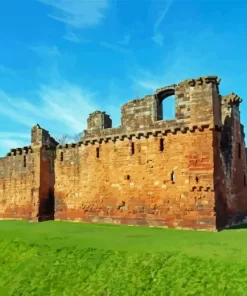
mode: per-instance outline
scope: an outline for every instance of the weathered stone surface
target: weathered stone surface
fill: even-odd
[[[32,146],[13,150],[4,158],[0,158],[0,218],[20,218],[34,220],[57,219],[89,222],[155,226],[215,230],[225,227],[231,218],[247,215],[246,156],[243,128],[240,122],[239,106],[241,99],[235,94],[223,97],[219,93],[219,80],[215,75],[194,79],[189,79],[178,84],[158,89],[154,94],[141,99],[130,101],[121,108],[122,113],[121,126],[113,128],[110,116],[98,110],[88,116],[88,127],[80,143],[61,146],[43,129],[37,124],[32,130]],[[162,100],[171,95],[175,95],[176,118],[172,120],[162,120]]]

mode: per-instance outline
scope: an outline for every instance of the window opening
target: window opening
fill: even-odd
[[[63,152],[61,152],[60,155],[60,161],[63,161],[64,157]]]
[[[26,156],[24,154],[23,165],[25,168],[26,166]]]
[[[99,158],[99,147],[97,147],[96,150],[96,157]]]
[[[174,171],[172,171],[171,176],[171,180],[174,184],[175,180],[175,175]]]
[[[164,140],[162,137],[160,140],[160,150],[161,152],[164,151]]]
[[[134,142],[131,142],[131,154],[133,155],[135,153],[135,149]]]

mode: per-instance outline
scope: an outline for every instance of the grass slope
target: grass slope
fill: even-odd
[[[172,295],[177,296],[196,295],[232,295],[236,296],[247,295],[247,229],[229,230],[217,233],[123,226],[84,224],[64,222],[49,222],[33,224],[23,221],[0,221],[0,296],[7,296],[13,295],[58,296],[66,295],[71,296],[107,296]]]

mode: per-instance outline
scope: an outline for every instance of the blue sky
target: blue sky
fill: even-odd
[[[234,92],[244,99],[241,108],[241,116],[247,133],[247,2],[242,0],[211,0],[207,1],[165,0],[6,0],[0,0],[0,156],[5,155],[9,149],[23,146],[30,143],[30,128],[37,123],[57,137],[66,134],[72,135],[86,129],[86,121],[89,113],[99,109],[107,112],[112,117],[114,126],[120,125],[120,106],[130,100],[150,94],[157,88],[189,78],[207,75],[217,75],[222,79],[220,89],[223,95]],[[168,109],[166,116],[170,115]]]

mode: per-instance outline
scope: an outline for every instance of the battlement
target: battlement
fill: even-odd
[[[110,141],[124,140],[125,138],[131,140],[134,138],[139,139],[142,137],[147,138],[151,137],[164,136],[171,134],[175,135],[179,133],[184,133],[184,134],[189,132],[193,133],[197,130],[200,131],[204,131],[205,129],[209,129],[212,131],[216,131],[221,132],[223,125],[218,126],[218,125],[213,126],[206,123],[204,125],[203,123],[198,125],[186,125],[176,124],[168,126],[164,129],[152,129],[127,133],[120,133],[116,134],[112,133],[108,135],[104,135],[97,137],[92,137],[90,138],[86,137],[78,143],[73,143],[61,145],[57,145],[57,149],[68,149],[75,148],[79,147],[83,145],[94,144],[99,143],[97,144],[106,143]]]
[[[11,151],[7,153],[6,156],[11,156],[22,155],[26,155],[33,152],[33,151],[31,146],[25,146],[25,147],[13,149],[9,150]]]

